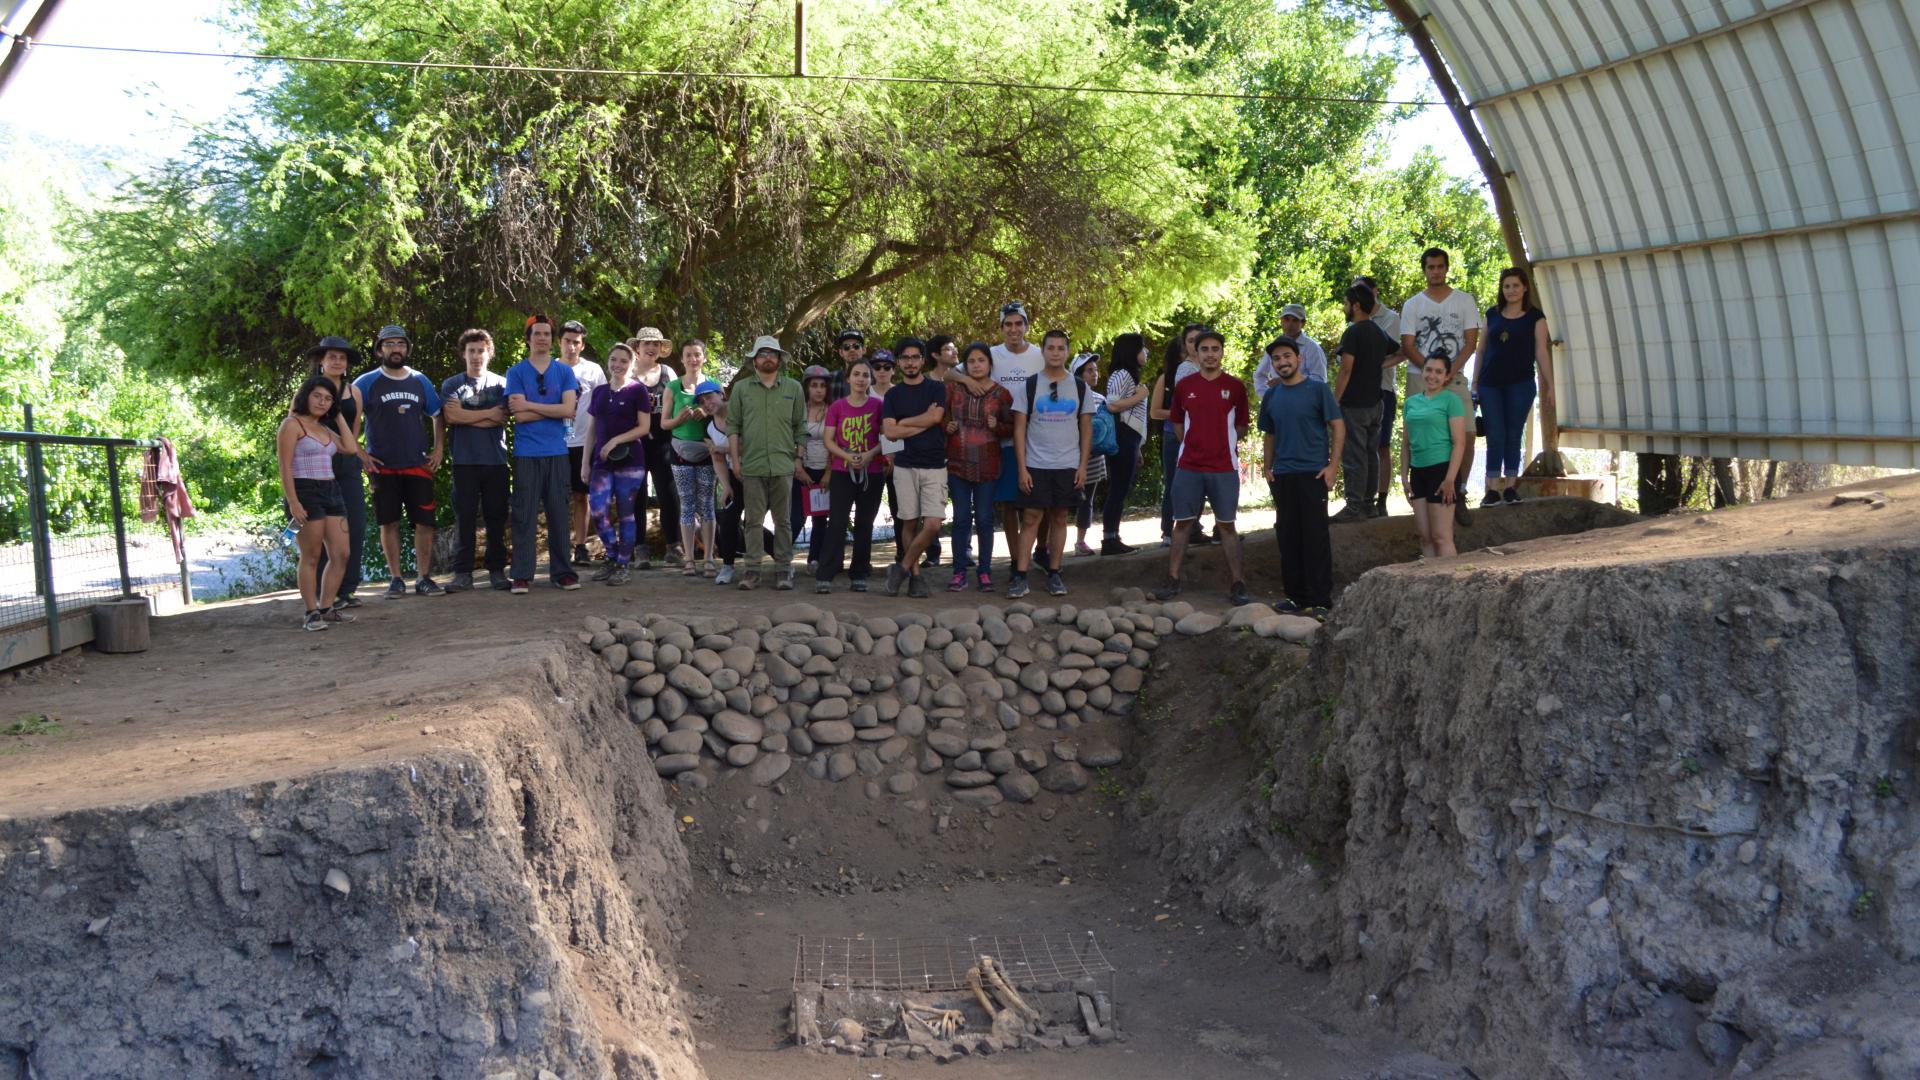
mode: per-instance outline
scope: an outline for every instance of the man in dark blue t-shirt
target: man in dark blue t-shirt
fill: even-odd
[[[404,328],[389,324],[376,335],[374,351],[382,366],[365,373],[354,381],[364,400],[364,435],[372,462],[373,505],[390,574],[388,598],[403,598],[408,594],[400,560],[400,521],[403,511],[414,526],[417,579],[413,590],[419,595],[442,596],[445,590],[431,579],[431,569],[436,505],[433,478],[441,462],[443,429],[436,419],[440,411],[440,399],[430,379],[408,366],[411,343]]]
[[[1267,347],[1276,378],[1260,404],[1257,427],[1263,433],[1264,457],[1276,513],[1276,537],[1280,551],[1284,599],[1276,606],[1278,610],[1324,618],[1331,601],[1332,573],[1327,501],[1343,446],[1345,425],[1331,389],[1323,382],[1307,378],[1301,367],[1298,349],[1292,338],[1282,337]]]
[[[505,379],[487,369],[493,354],[493,340],[484,329],[469,329],[458,339],[465,370],[445,380],[441,388],[443,427],[450,432],[454,505],[457,531],[453,559],[453,578],[446,587],[452,592],[472,589],[477,518],[485,517],[486,563],[492,589],[508,589],[506,528],[510,486],[505,429],[507,420]]]
[[[945,383],[925,377],[926,347],[918,338],[902,338],[893,349],[901,377],[882,400],[882,435],[903,443],[902,449],[892,455],[893,482],[897,497],[896,545],[897,559],[887,570],[886,593],[896,596],[903,581],[908,584],[910,597],[925,598],[931,596],[921,572],[920,558],[938,535],[944,521],[947,472],[945,419],[947,396]]]

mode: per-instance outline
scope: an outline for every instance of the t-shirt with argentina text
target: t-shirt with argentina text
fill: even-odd
[[[643,383],[631,382],[617,390],[606,384],[596,387],[589,395],[587,414],[592,418],[593,460],[596,467],[600,466],[599,450],[611,439],[637,427],[640,415],[652,413],[653,393]],[[645,438],[628,442],[632,455],[619,468],[628,471],[645,467]]]
[[[851,453],[871,452],[878,448],[882,401],[870,394],[860,406],[855,407],[847,397],[829,403],[824,421],[825,429],[842,449]],[[844,459],[830,455],[830,469],[840,472],[849,472],[848,464]],[[869,461],[866,472],[876,475],[884,470],[884,463],[878,455]]]
[[[1417,352],[1422,360],[1441,350],[1455,360],[1455,374],[1471,377],[1472,365],[1461,367],[1458,362],[1465,349],[1466,331],[1481,327],[1480,311],[1472,294],[1454,288],[1443,300],[1433,300],[1423,291],[1409,298],[1402,307],[1402,335],[1412,335]],[[1423,392],[1417,370],[1410,381],[1410,395]]]
[[[1211,380],[1201,371],[1180,380],[1176,385],[1169,413],[1169,420],[1185,425],[1176,464],[1180,470],[1201,473],[1220,473],[1238,471],[1237,447],[1239,430],[1251,425],[1252,419],[1246,388],[1242,380],[1222,372]]]
[[[355,386],[360,390],[365,408],[365,433],[368,452],[381,463],[379,468],[385,472],[423,468],[431,448],[431,418],[440,412],[440,398],[431,382],[421,373],[408,369],[398,378],[387,375],[383,367],[365,373],[355,380]]]
[[[1445,464],[1450,460],[1452,452],[1450,417],[1466,417],[1465,407],[1457,395],[1444,388],[1433,394],[1421,393],[1413,395],[1401,406],[1409,442],[1410,462],[1413,467],[1426,467]]]
[[[579,388],[572,369],[557,360],[549,360],[544,372],[537,370],[532,360],[522,360],[506,372],[507,397],[521,396],[530,404],[558,405],[568,391],[578,392]],[[513,450],[516,457],[529,458],[565,456],[568,450],[566,439],[571,423],[568,419],[550,418],[515,422]]]
[[[593,389],[607,383],[604,369],[594,361],[581,356],[571,368],[577,385],[577,394],[574,420],[566,425],[566,446],[570,448],[583,446],[585,420]]]
[[[891,387],[883,400],[883,417],[899,421],[920,417],[935,407],[945,409],[947,398],[945,382],[922,377],[917,383],[898,383]],[[946,437],[943,421],[919,432],[904,440],[903,448],[892,456],[895,468],[942,469],[946,467]]]
[[[1353,371],[1347,378],[1338,402],[1345,409],[1360,409],[1378,406],[1381,401],[1382,380],[1378,374],[1388,357],[1398,352],[1400,343],[1388,337],[1372,320],[1361,320],[1349,324],[1337,348],[1338,353],[1352,360],[1342,360],[1353,365]]]
[[[507,461],[506,425],[490,427],[448,423],[451,462],[456,465],[504,465]],[[504,406],[506,397],[505,378],[489,370],[483,372],[477,379],[464,372],[454,375],[443,382],[439,393],[443,401],[456,403],[466,410],[481,411]]]
[[[1269,466],[1274,476],[1318,473],[1330,463],[1329,423],[1342,418],[1330,387],[1323,381],[1303,379],[1294,385],[1277,382],[1267,390],[1259,410],[1258,431],[1274,438],[1274,452]]]
[[[1097,406],[1092,395],[1083,392],[1083,385],[1077,377],[1063,372],[1056,382],[1043,373],[1011,390],[1014,412],[1029,413],[1025,465],[1027,469],[1074,470],[1081,465],[1080,415],[1092,413]]]

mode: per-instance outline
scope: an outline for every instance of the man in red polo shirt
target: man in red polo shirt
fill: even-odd
[[[1246,434],[1252,421],[1245,384],[1221,370],[1225,339],[1219,332],[1206,328],[1194,340],[1200,370],[1181,379],[1174,388],[1168,417],[1180,447],[1171,489],[1173,525],[1168,582],[1153,594],[1162,602],[1177,597],[1181,590],[1180,574],[1190,530],[1184,526],[1197,521],[1206,503],[1212,506],[1229,572],[1230,582],[1229,601],[1236,606],[1249,603],[1250,597],[1243,579],[1242,551],[1235,524],[1238,498],[1238,443]]]

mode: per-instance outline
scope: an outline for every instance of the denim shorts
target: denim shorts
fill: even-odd
[[[312,478],[294,478],[294,493],[310,520],[315,521],[331,516],[344,517],[346,508],[344,499],[337,480]]]
[[[1187,469],[1180,469],[1175,473],[1171,488],[1171,507],[1174,520],[1185,521],[1199,518],[1204,504],[1210,504],[1216,523],[1231,524],[1236,519],[1239,482],[1237,472],[1197,472]]]

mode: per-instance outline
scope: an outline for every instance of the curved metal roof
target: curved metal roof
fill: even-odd
[[[1920,36],[1920,0],[1413,0],[1506,174],[1553,335],[1563,445],[1920,468]]]

